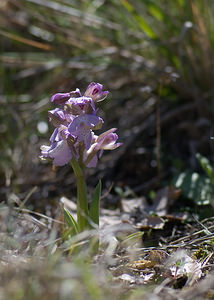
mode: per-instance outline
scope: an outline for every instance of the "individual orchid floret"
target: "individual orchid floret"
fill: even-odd
[[[76,141],[75,137],[70,134],[65,126],[61,125],[60,127],[55,129],[50,139],[51,145],[49,146],[41,146],[41,153],[43,158],[49,158],[53,159],[53,164],[56,166],[62,166],[66,164],[71,160],[73,156],[78,160],[78,156],[75,150],[75,149],[74,145]]]
[[[67,164],[72,158],[72,154],[67,142],[68,141],[62,140],[58,142],[55,142],[49,146],[41,146],[41,150],[42,156],[48,158],[52,158],[53,160],[53,164],[56,166],[63,166]]]
[[[118,139],[118,135],[115,133],[114,133],[117,129],[118,128],[113,128],[101,134],[97,139],[96,143],[95,150],[113,150],[117,148],[123,144],[121,143],[116,143],[117,139]]]
[[[69,98],[65,103],[65,110],[69,113],[73,115],[90,114],[95,114],[96,112],[94,101],[91,98],[82,96],[84,97],[73,98]]]
[[[93,82],[91,83],[90,83],[85,92],[84,96],[89,97],[95,102],[103,101],[107,96],[110,93],[107,91],[103,91],[103,85],[98,83]]]
[[[85,114],[79,116],[74,119],[72,123],[68,126],[68,130],[72,136],[76,137],[78,143],[79,142],[83,142],[85,146],[86,149],[89,149],[91,145],[92,139],[93,133],[92,135],[92,130],[96,130],[101,128],[103,123],[103,120],[99,117],[95,115],[91,115]]]
[[[59,125],[64,125],[66,126],[71,123],[73,118],[72,118],[70,114],[69,114],[65,111],[59,108],[56,108],[56,109],[49,111],[48,112],[49,120],[52,125],[56,127],[61,126]]]
[[[51,103],[52,102],[56,104],[64,104],[69,98],[73,96],[80,97],[82,96],[79,89],[75,89],[77,90],[66,93],[58,93],[53,95],[51,99]]]
[[[92,167],[96,167],[99,158],[101,157],[104,150],[113,150],[117,148],[123,144],[121,143],[116,143],[118,136],[115,132],[117,128],[113,128],[103,133],[99,136],[94,135],[92,144],[88,151],[85,151],[84,156],[84,162],[86,166],[90,168]]]

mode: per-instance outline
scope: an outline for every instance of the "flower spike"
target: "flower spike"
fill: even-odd
[[[115,127],[97,136],[93,132],[101,128],[104,122],[97,114],[98,110],[96,107],[96,103],[105,99],[109,92],[107,91],[103,91],[103,85],[99,83],[91,82],[85,92],[83,97],[79,89],[66,93],[57,93],[51,97],[51,102],[52,102],[61,106],[48,112],[50,122],[55,128],[50,140],[51,144],[50,146],[41,146],[42,158],[53,158],[53,165],[62,166],[70,162],[74,158],[78,160],[84,167],[96,167],[98,160],[101,156],[104,150],[114,150],[122,144],[116,142],[118,138]]]

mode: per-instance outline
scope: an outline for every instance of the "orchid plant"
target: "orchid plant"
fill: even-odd
[[[68,210],[64,208],[64,211],[67,222],[77,233],[81,232],[89,228],[99,226],[99,212],[101,188],[101,182],[96,186],[89,208],[85,175],[85,168],[95,168],[104,150],[114,150],[122,144],[117,142],[118,137],[115,132],[117,128],[113,128],[99,135],[95,135],[94,131],[101,129],[104,122],[102,118],[97,115],[98,111],[96,107],[97,102],[103,101],[107,96],[109,92],[103,91],[103,87],[100,83],[91,82],[82,96],[79,89],[66,93],[58,93],[52,96],[51,102],[60,106],[48,112],[50,122],[55,128],[50,138],[50,146],[41,145],[41,158],[45,159],[50,158],[55,166],[62,166],[71,163],[77,182],[77,220],[74,219]]]

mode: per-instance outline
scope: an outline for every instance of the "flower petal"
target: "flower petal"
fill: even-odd
[[[71,160],[72,156],[71,151],[67,143],[67,141],[62,140],[58,142],[56,142],[54,143],[50,149],[49,148],[48,155],[49,157],[54,159],[53,162],[54,165],[58,166],[62,166],[66,164]]]
[[[81,115],[75,118],[72,123],[68,126],[68,130],[72,136],[76,136],[77,138],[77,142],[84,142],[86,149],[89,149],[91,145],[92,139],[92,130],[90,129],[96,129],[99,125],[99,127],[102,126],[103,120],[99,117],[95,115],[91,115],[85,114],[83,115]]]
[[[73,98],[69,98],[65,103],[66,111],[68,111],[68,113],[70,113],[74,115],[86,114],[90,114],[95,113],[95,106],[94,102],[91,98],[82,96],[84,97]]]
[[[49,111],[48,112],[49,120],[53,126],[57,127],[63,124],[63,125],[67,125],[72,121],[71,117],[68,113],[63,110],[59,108],[56,108],[56,109]]]
[[[56,104],[64,104],[70,97],[70,93],[58,93],[54,94],[51,98],[51,102],[55,103]]]
[[[95,168],[97,166],[98,160],[97,155],[95,155],[89,162],[87,165],[88,168]]]

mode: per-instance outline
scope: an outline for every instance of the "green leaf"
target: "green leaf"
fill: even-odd
[[[198,153],[197,152],[196,156],[200,163],[203,169],[206,173],[209,178],[214,182],[214,169],[211,164],[209,160],[205,157]]]
[[[165,16],[164,17],[164,13],[162,9],[155,3],[149,3],[148,6],[148,10],[151,14],[152,15],[159,21],[163,21]]]
[[[89,214],[90,218],[93,222],[99,226],[99,221],[100,205],[101,187],[101,182],[100,180],[96,187],[93,195],[92,200],[90,207]]]
[[[153,39],[157,38],[157,36],[156,34],[147,22],[142,16],[143,15],[138,14],[138,13],[134,7],[133,7],[131,3],[126,0],[121,0],[121,1],[124,6],[133,16],[142,30],[151,38]]]
[[[174,179],[174,186],[181,189],[184,196],[188,198],[193,200],[197,205],[203,205],[214,204],[214,185],[212,181],[207,176],[201,175],[195,172],[185,172],[187,173],[182,173]]]
[[[75,234],[78,234],[79,233],[78,226],[77,222],[75,220],[71,214],[68,209],[64,208],[64,212],[65,220],[69,228],[73,228],[75,232]]]

